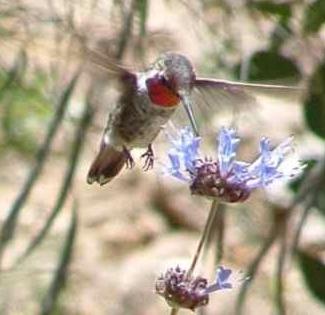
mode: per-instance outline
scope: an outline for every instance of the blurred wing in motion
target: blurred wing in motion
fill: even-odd
[[[294,87],[279,85],[273,85],[259,84],[235,82],[230,81],[198,77],[195,81],[193,93],[194,103],[201,107],[208,106],[211,111],[218,111],[223,109],[238,110],[254,107],[260,103],[259,97],[264,97],[286,99],[294,99],[301,95],[302,89],[298,87]]]
[[[87,62],[88,69],[93,73],[93,66],[96,66],[97,69],[100,69],[102,74],[106,74],[108,78],[112,79],[111,78],[119,80],[121,84],[128,86],[132,85],[132,88],[136,83],[136,76],[134,72],[121,65],[118,64],[118,62],[106,55],[100,52],[92,50],[84,46],[84,52]]]

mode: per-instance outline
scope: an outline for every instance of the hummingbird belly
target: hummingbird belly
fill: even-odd
[[[143,95],[138,95],[133,98],[133,102],[130,102],[131,97],[120,107],[120,111],[116,116],[114,123],[114,133],[118,140],[113,142],[123,143],[121,144],[127,148],[142,147],[146,147],[152,143],[162,128],[167,122],[175,111],[176,107],[163,108],[160,106],[153,104],[147,96]],[[122,98],[120,102],[124,102]]]

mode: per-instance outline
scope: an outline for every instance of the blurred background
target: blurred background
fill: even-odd
[[[117,91],[105,74],[89,64],[83,53],[83,44],[136,69],[141,69],[153,62],[160,52],[171,50],[181,52],[190,58],[199,74],[216,78],[302,86],[305,92],[296,95],[274,95],[261,99],[260,106],[235,114],[227,110],[198,123],[207,131],[204,142],[213,156],[215,134],[220,126],[235,123],[242,139],[239,156],[250,161],[256,157],[259,138],[266,134],[275,145],[292,133],[295,137],[296,151],[308,166],[303,177],[287,186],[254,193],[248,202],[233,206],[221,206],[197,273],[212,280],[216,264],[223,264],[250,275],[250,281],[244,287],[211,295],[209,306],[201,310],[199,314],[324,314],[325,290],[325,57],[325,2],[321,0],[264,1],[242,0],[204,0],[200,1],[150,0],[111,1],[107,0],[46,0],[40,1],[0,0],[0,214],[0,314],[93,314],[129,314],[134,315],[169,314],[170,310],[166,303],[154,293],[154,280],[169,266],[189,264],[207,216],[210,203],[202,198],[191,196],[185,185],[163,175],[161,169],[167,145],[166,137],[162,134],[154,143],[158,159],[153,171],[144,172],[136,151],[138,166],[131,170],[126,170],[110,184],[102,187],[86,184],[86,173],[97,150],[109,106],[116,100]]]

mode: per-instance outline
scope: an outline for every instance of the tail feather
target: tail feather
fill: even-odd
[[[116,150],[113,146],[109,145],[102,145],[98,154],[92,164],[88,173],[87,180],[88,184],[93,184],[91,183],[97,182],[101,185],[105,184],[112,180],[122,169],[126,162],[126,157],[123,151]]]

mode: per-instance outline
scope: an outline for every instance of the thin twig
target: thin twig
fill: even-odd
[[[305,206],[303,210],[300,218],[298,222],[297,227],[294,233],[293,239],[291,247],[291,254],[295,254],[294,253],[298,245],[300,236],[304,225],[309,214],[313,204],[314,204],[314,201],[315,197],[311,198],[310,197],[308,202]]]
[[[310,211],[312,207],[315,203],[319,193],[323,186],[325,182],[325,156],[324,159],[318,162],[309,173],[304,181],[300,190],[304,190],[300,193],[301,199],[306,199],[304,209],[300,218],[298,222],[297,227],[294,234],[292,243],[290,251],[292,256],[293,255],[298,245],[299,240],[304,224]],[[293,204],[290,210],[293,212],[294,206],[298,203]]]
[[[235,314],[239,315],[242,314],[243,309],[243,305],[247,294],[247,291],[254,278],[263,259],[267,254],[276,239],[277,235],[277,227],[273,226],[270,231],[270,232],[269,236],[265,239],[264,243],[260,250],[257,254],[255,258],[250,265],[246,274],[247,278],[251,281],[245,281],[242,286],[237,299],[236,306]]]
[[[117,48],[116,55],[115,57],[119,60],[121,60],[123,56],[126,49],[128,40],[130,36],[132,30],[132,26],[134,15],[135,9],[137,4],[137,0],[133,0],[129,8],[129,9],[128,13],[124,16],[122,25],[124,25],[124,26],[119,37],[119,43]]]
[[[20,257],[16,261],[13,266],[16,266],[23,261],[39,244],[45,237],[52,226],[57,216],[60,212],[62,208],[71,189],[74,176],[80,155],[81,150],[83,145],[86,132],[89,125],[93,116],[93,112],[91,108],[89,103],[87,102],[84,112],[77,130],[76,130],[74,142],[72,146],[71,154],[65,176],[59,193],[55,204],[52,210],[50,215],[45,224],[41,230],[37,235],[30,243],[26,249]]]
[[[277,314],[281,315],[285,315],[286,313],[285,303],[284,298],[284,286],[283,282],[284,280],[284,276],[283,278],[287,251],[287,222],[285,221],[286,222],[282,222],[279,230],[280,246],[280,250],[278,258],[276,274],[276,281],[275,300],[275,304],[277,308]]]
[[[61,290],[63,289],[66,283],[68,276],[68,269],[71,263],[72,256],[75,243],[76,236],[78,224],[78,208],[77,201],[74,201],[73,206],[71,220],[65,239],[62,251],[57,268],[52,280],[48,291],[44,297],[42,302],[41,315],[49,315],[54,313],[56,309]]]
[[[22,188],[18,194],[9,211],[2,228],[0,238],[0,266],[1,264],[2,258],[6,247],[8,243],[14,236],[17,224],[18,217],[21,210],[31,191],[43,168],[44,163],[48,155],[50,147],[62,121],[72,92],[79,76],[79,74],[77,74],[70,83],[63,95],[56,110],[56,112],[52,122],[49,127],[47,134],[41,147],[37,153],[35,165],[29,174]]]

